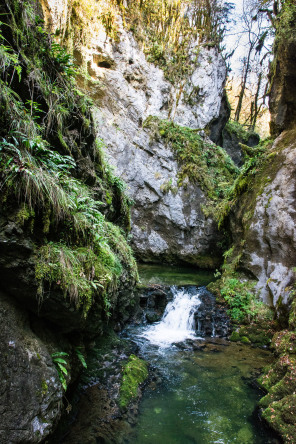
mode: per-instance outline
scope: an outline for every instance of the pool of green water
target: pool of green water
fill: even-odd
[[[272,362],[272,354],[265,350],[213,338],[208,340],[206,348],[200,351],[182,350],[173,345],[164,349],[152,344],[142,336],[149,325],[128,328],[127,336],[138,343],[142,355],[156,371],[161,382],[152,382],[145,390],[140,405],[138,421],[127,441],[130,444],[262,444],[277,443],[277,439],[266,429],[255,413],[256,405],[263,394],[253,383],[262,368]],[[184,267],[153,265],[139,265],[139,271],[141,282],[146,285],[156,284],[181,286],[186,285],[204,286],[214,280],[213,272]]]
[[[223,344],[209,344],[208,351],[181,351],[173,347],[169,349],[161,350],[144,342],[141,345],[143,355],[157,370],[161,377],[161,382],[157,384],[153,383],[147,388],[142,399],[138,421],[128,441],[131,444],[212,444],[217,443],[230,444],[234,443],[243,444],[264,444],[277,442],[270,433],[264,427],[254,413],[254,409],[262,394],[251,385],[252,376],[271,361],[271,354],[266,351],[232,343],[222,342]]]
[[[171,286],[176,285],[180,286],[185,285],[189,285],[206,286],[215,279],[213,271],[205,270],[199,270],[192,267],[151,264],[139,264],[138,266],[140,281],[143,285],[147,285],[158,284]]]

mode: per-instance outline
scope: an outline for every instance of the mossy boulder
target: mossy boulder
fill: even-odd
[[[295,337],[295,333],[287,331],[275,334],[272,343],[278,356],[277,360],[270,366],[265,369],[263,374],[258,380],[261,385],[268,393],[260,400],[259,406],[262,410],[262,416],[268,423],[272,427],[282,436],[285,443],[293,442],[296,435],[296,426],[295,422],[296,408],[296,361],[294,341]]]
[[[240,335],[238,331],[233,331],[229,339],[231,340],[229,341],[236,342],[240,340]]]
[[[295,428],[296,406],[296,395],[292,394],[292,395],[287,396],[279,401],[274,402],[263,412],[262,416],[268,423],[283,439],[285,443],[295,443]]]
[[[147,363],[141,359],[136,356],[131,354],[128,361],[123,368],[122,376],[122,380],[120,390],[120,396],[119,403],[120,407],[124,409],[127,407],[131,400],[137,397],[139,393],[138,390],[140,385],[147,379],[148,375],[148,370]]]

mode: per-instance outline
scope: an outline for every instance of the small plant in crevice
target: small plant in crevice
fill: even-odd
[[[67,385],[66,376],[68,375],[68,371],[66,367],[68,364],[65,358],[69,356],[68,353],[64,352],[56,352],[51,355],[52,359],[53,362],[57,370],[59,377],[61,383],[64,390],[66,391],[67,389]]]
[[[76,347],[75,350],[77,357],[81,363],[84,368],[87,368],[87,364],[84,356],[82,352],[81,351],[80,347]]]
[[[172,193],[172,194],[176,195],[178,191],[178,187],[174,186],[173,183],[173,179],[171,178],[163,182],[160,186],[160,190],[165,194],[166,194],[171,191]]]

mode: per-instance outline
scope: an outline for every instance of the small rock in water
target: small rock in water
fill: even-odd
[[[192,345],[187,343],[187,341],[182,341],[180,342],[176,342],[172,343],[172,345],[182,350],[192,350]]]
[[[161,320],[161,316],[158,314],[154,312],[150,312],[146,313],[146,319],[148,323],[152,323],[157,322]]]
[[[204,341],[196,340],[195,341],[191,341],[192,343],[192,349],[195,351],[204,350],[206,347],[206,343],[205,345]]]

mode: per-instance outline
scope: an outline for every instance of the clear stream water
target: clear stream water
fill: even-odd
[[[199,304],[198,291],[191,297],[182,289],[175,289],[175,298],[167,307],[162,320],[157,324],[130,328],[127,335],[139,344],[143,357],[148,360],[160,376],[160,382],[151,384],[145,390],[141,403],[138,421],[128,441],[131,444],[212,444],[216,443],[231,444],[264,444],[277,442],[263,426],[253,412],[261,395],[250,383],[250,377],[271,361],[271,355],[267,351],[221,340],[210,339],[206,348],[202,351],[180,350],[173,343],[195,337],[193,314]],[[143,280],[169,284],[205,284],[212,280],[210,275],[197,276],[196,272],[185,271],[178,282],[178,276],[171,270],[145,266]]]
[[[186,266],[155,265],[145,264],[141,264],[138,266],[140,279],[141,283],[145,285],[158,284],[171,286],[175,285],[179,286],[186,285],[192,285],[203,286],[207,285],[214,280],[214,272],[207,270],[198,270],[194,268]]]

